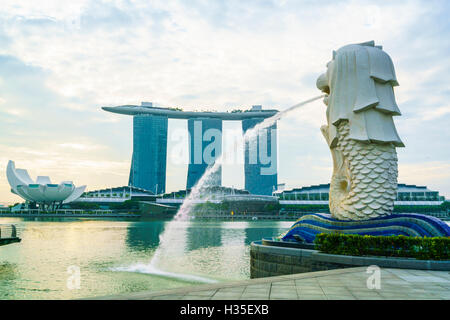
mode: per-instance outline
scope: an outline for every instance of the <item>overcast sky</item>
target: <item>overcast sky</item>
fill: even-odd
[[[450,198],[450,25],[448,1],[250,1],[199,1],[37,1],[2,0],[0,7],[0,204],[20,201],[19,197],[11,194],[5,172],[8,159],[15,160],[17,168],[26,168],[32,177],[49,174],[53,181],[73,180],[76,185],[87,185],[88,190],[127,184],[132,150],[132,117],[103,112],[100,107],[153,101],[165,106],[182,107],[186,110],[230,110],[260,104],[265,108],[285,109],[296,103],[321,94],[315,87],[316,77],[324,71],[333,51],[346,44],[374,40],[392,57],[400,85],[394,90],[402,115],[395,118],[397,129],[407,148],[399,148],[399,182],[426,186]],[[332,159],[319,128],[325,121],[325,107],[321,101],[316,101],[280,120],[278,124],[279,163],[278,180],[289,188],[330,182]],[[185,188],[187,167],[170,162],[170,142],[166,191]],[[223,185],[243,187],[243,169],[240,164],[223,168]],[[169,120],[169,140],[174,129],[187,127],[182,120]],[[241,128],[239,123],[225,122],[223,128]]]

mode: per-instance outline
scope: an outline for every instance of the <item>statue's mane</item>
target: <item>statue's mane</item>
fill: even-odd
[[[348,119],[350,115],[341,113],[355,112],[358,113],[373,108],[381,112],[393,115],[401,115],[395,100],[392,87],[398,85],[393,64],[389,56],[383,51],[381,46],[376,46],[373,41],[363,43],[347,45],[333,52],[333,69],[332,76],[330,80],[331,93],[329,99],[329,103],[331,108],[340,112],[332,116],[332,123],[341,119]]]

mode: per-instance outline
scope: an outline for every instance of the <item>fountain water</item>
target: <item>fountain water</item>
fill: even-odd
[[[221,166],[224,158],[224,152],[215,161],[213,165],[208,168],[193,188],[188,196],[183,202],[172,221],[168,223],[160,236],[160,243],[153,256],[149,265],[145,265],[141,264],[123,268],[115,268],[116,271],[122,271],[148,273],[168,277],[201,282],[216,282],[214,280],[197,276],[173,273],[160,270],[157,266],[163,253],[166,251],[170,234],[173,234],[176,221],[180,221],[187,220],[196,203],[196,199],[208,200],[208,194],[205,190],[212,182],[214,175]],[[272,125],[285,115],[303,106],[326,96],[325,94],[299,103],[290,107],[259,123],[252,128],[246,131],[243,137],[244,144],[257,137],[259,131]]]
[[[183,202],[174,218],[176,220],[181,220],[186,219],[189,215],[195,202],[194,200],[200,198],[200,196],[204,194],[205,188],[211,185],[211,180],[214,175],[222,164],[224,157],[224,153],[222,153],[215,161],[213,165],[208,168],[203,175],[192,189],[189,195]],[[254,127],[246,131],[243,137],[244,144],[257,137],[259,131],[273,125],[278,120],[286,114],[309,103],[324,97],[326,95],[321,95],[314,98],[304,101],[292,106],[289,108],[280,112],[269,118],[265,119]]]

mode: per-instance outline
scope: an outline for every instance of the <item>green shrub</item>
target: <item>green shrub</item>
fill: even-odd
[[[317,235],[314,242],[318,250],[325,253],[359,256],[376,256],[399,257],[408,257],[425,260],[450,260],[450,237],[410,237],[401,235],[397,236],[378,236],[332,233],[328,234],[322,233]]]
[[[276,211],[280,210],[281,206],[278,202],[276,203],[270,203],[266,205],[265,205],[263,210],[266,211]]]
[[[139,209],[139,201],[131,200],[125,200],[124,202],[120,203],[113,203],[109,204],[109,208],[112,210],[125,210],[132,209],[136,210]]]

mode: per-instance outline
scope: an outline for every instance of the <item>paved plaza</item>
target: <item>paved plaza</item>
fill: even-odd
[[[366,267],[359,267],[288,275],[215,284],[193,286],[162,291],[142,292],[124,295],[101,297],[95,299],[181,300],[278,300],[282,299],[295,300],[408,300],[421,299],[446,300],[450,299],[450,272],[444,271],[434,271],[407,269],[380,269],[380,288],[368,289],[368,278],[369,284],[377,284],[369,279],[375,273],[368,273]]]

